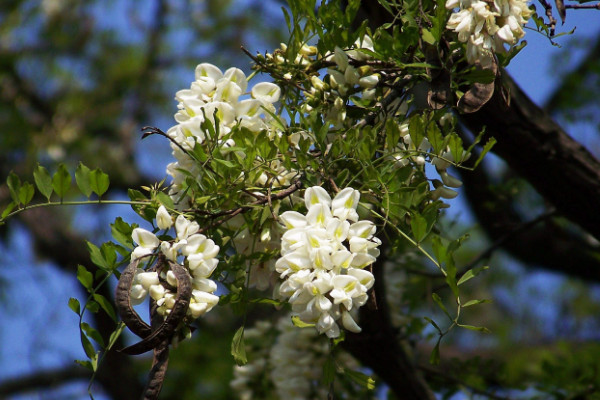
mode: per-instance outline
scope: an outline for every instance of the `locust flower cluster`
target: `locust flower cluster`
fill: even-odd
[[[250,89],[250,97],[243,99],[248,89],[248,80],[242,70],[235,68],[231,68],[224,72],[212,64],[202,63],[195,68],[195,80],[188,89],[178,91],[175,97],[178,102],[178,111],[174,117],[177,123],[166,132],[172,140],[171,147],[176,161],[167,166],[167,174],[173,178],[170,194],[177,203],[184,188],[185,179],[188,175],[197,176],[201,173],[198,165],[188,154],[197,145],[202,145],[210,141],[216,141],[220,147],[231,147],[236,145],[232,139],[223,139],[236,126],[244,127],[256,134],[263,132],[270,136],[282,134],[272,126],[271,114],[275,112],[274,103],[279,100],[281,89],[275,84],[267,82],[259,82]],[[211,137],[209,132],[202,125],[209,121],[218,137]],[[279,166],[269,166],[283,175],[288,174]]]
[[[219,251],[219,246],[202,234],[198,233],[200,227],[196,222],[188,220],[185,216],[180,215],[174,220],[164,206],[160,206],[156,216],[156,222],[159,229],[168,230],[175,226],[176,236],[173,240],[161,240],[154,233],[142,228],[135,228],[132,233],[132,237],[137,246],[133,251],[131,257],[132,262],[160,251],[168,260],[184,265],[187,269],[191,276],[193,289],[188,311],[188,315],[195,319],[208,312],[218,303],[219,297],[214,294],[217,288],[216,284],[210,277],[219,262],[216,256]],[[168,315],[175,304],[177,285],[177,279],[172,271],[147,272],[140,268],[136,272],[130,295],[132,304],[138,304],[144,301],[148,294],[156,301],[159,313],[164,316]]]
[[[346,188],[339,192],[333,200],[323,188],[315,186],[307,189],[305,193],[306,215],[293,211],[284,212],[279,216],[286,229],[282,237],[281,248],[281,258],[276,261],[275,268],[284,281],[278,291],[292,306],[292,311],[305,323],[314,324],[319,333],[324,333],[331,338],[340,336],[339,321],[348,331],[360,333],[361,329],[356,323],[352,314],[367,301],[367,291],[372,287],[374,280],[372,273],[364,269],[374,262],[379,254],[378,247],[382,242],[374,236],[377,227],[370,221],[360,221],[356,210],[361,194],[352,188]]]
[[[470,64],[480,63],[484,68],[492,64],[494,53],[505,52],[505,45],[511,46],[524,36],[523,27],[527,22],[532,13],[525,0],[496,0],[492,1],[476,0],[447,0],[445,8],[452,9],[458,8],[458,11],[452,13],[446,27],[457,33],[459,41],[467,44],[467,59]]]
[[[261,392],[272,391],[277,393],[277,399],[304,400],[327,397],[327,387],[317,384],[323,373],[323,366],[329,354],[328,342],[313,329],[298,329],[293,325],[290,315],[283,315],[275,324],[268,321],[258,321],[253,327],[246,329],[244,335],[249,362],[242,366],[235,366],[233,371],[234,377],[230,385],[240,400],[264,399]]]
[[[458,191],[452,190],[462,186],[462,182],[457,178],[449,174],[447,170],[455,160],[448,146],[438,156],[434,156],[430,161],[439,175],[440,179],[432,179],[433,190],[431,190],[431,199],[435,201],[441,198],[446,199],[451,199],[458,196]],[[396,166],[400,168],[407,166],[411,163],[419,167],[424,166],[428,160],[425,155],[431,150],[432,146],[428,139],[424,137],[418,145],[415,145],[410,135],[408,123],[404,123],[399,126],[400,134],[401,139],[394,150],[394,157],[396,161]],[[468,155],[464,151],[462,159],[467,159]]]

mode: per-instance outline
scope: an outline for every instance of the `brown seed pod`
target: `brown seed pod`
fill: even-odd
[[[154,349],[165,340],[170,340],[181,322],[185,319],[189,305],[192,293],[191,277],[185,268],[179,264],[168,261],[169,267],[173,272],[178,282],[177,295],[173,308],[164,321],[159,327],[141,341],[131,346],[122,349],[121,352],[132,355],[140,354]]]
[[[116,309],[125,324],[133,333],[142,338],[148,337],[151,333],[151,328],[139,315],[133,308],[131,304],[130,292],[139,262],[138,258],[128,265],[126,269],[122,273],[116,288],[115,295]]]

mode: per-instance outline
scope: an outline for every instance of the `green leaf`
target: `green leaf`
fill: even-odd
[[[437,324],[435,321],[428,317],[422,317],[427,321],[437,330],[440,335],[444,334],[443,333],[441,329]]]
[[[314,324],[310,324],[303,321],[297,316],[292,316],[292,323],[297,327],[302,328],[306,328],[313,327],[316,325]]]
[[[175,208],[173,200],[170,196],[165,193],[161,191],[160,191],[156,193],[156,197],[159,202],[167,208],[171,209]]]
[[[353,381],[362,387],[366,388],[368,390],[375,390],[375,381],[372,377],[361,372],[346,368],[344,370],[344,374]]]
[[[463,154],[463,149],[464,151],[462,139],[457,135],[454,133],[450,135],[449,144],[450,150],[452,155],[455,162],[458,163],[462,162]]]
[[[421,36],[423,40],[424,41],[430,44],[434,44],[436,41],[435,37],[433,35],[429,30],[425,29],[422,30],[422,34]]]
[[[75,360],[74,362],[79,365],[83,367],[92,371],[94,371],[94,368],[92,364],[89,360]]]
[[[7,206],[3,211],[0,217],[0,219],[5,219],[12,211],[16,206],[17,208],[17,203],[13,202],[12,202],[7,205]]]
[[[104,269],[108,269],[105,262],[104,257],[98,247],[92,243],[88,241],[86,241],[86,245],[90,254],[90,258],[93,263],[99,267],[100,267]]]
[[[85,308],[88,310],[93,313],[97,313],[98,312],[100,308],[99,304],[96,301],[90,300],[86,303]]]
[[[71,184],[71,177],[65,165],[61,163],[58,167],[58,169],[55,173],[52,178],[52,186],[54,190],[62,201],[63,197],[64,198],[70,188]]]
[[[69,308],[77,314],[80,315],[81,311],[80,303],[78,299],[74,298],[70,298],[68,302],[68,304]]]
[[[83,330],[81,330],[80,333],[80,337],[83,348],[87,356],[92,362],[92,366],[93,366],[93,362],[97,357],[96,351],[92,344],[85,334]]]
[[[469,325],[457,324],[460,327],[465,328],[471,330],[477,331],[485,333],[491,333],[490,330],[484,327],[481,327]]]
[[[496,139],[492,137],[488,141],[484,146],[479,156],[474,165],[474,168],[478,166],[480,164],[484,157],[491,149],[496,143]]]
[[[335,377],[335,363],[333,359],[333,357],[329,356],[323,365],[323,384],[327,386],[331,384],[334,381]]]
[[[53,192],[52,183],[52,179],[49,173],[46,168],[38,164],[36,168],[33,173],[35,183],[40,193],[49,201],[51,196]]]
[[[84,164],[80,163],[76,170],[75,175],[76,183],[82,194],[88,198],[89,198],[92,192],[90,178],[90,169],[86,166]]]
[[[459,286],[464,283],[468,281],[476,276],[481,272],[488,269],[490,267],[486,266],[470,269],[458,280],[457,286]]]
[[[428,125],[427,130],[427,137],[433,148],[433,152],[436,154],[440,154],[444,148],[445,143],[444,138],[441,131],[435,122],[433,122]]]
[[[113,270],[116,266],[116,259],[117,257],[116,252],[116,248],[114,244],[110,242],[102,243],[100,250],[102,257],[104,261],[104,266],[109,272]]]
[[[109,184],[109,176],[105,173],[99,169],[94,169],[96,170],[91,171],[89,175],[90,189],[100,197],[108,190]]]
[[[443,303],[440,297],[437,293],[432,293],[432,297],[434,301],[440,308],[451,321],[453,321],[453,319],[450,315],[447,309]]]
[[[113,307],[109,301],[103,296],[99,294],[95,293],[93,295],[94,300],[100,305],[100,306],[110,317],[113,321],[117,322],[117,317]]]
[[[471,306],[486,303],[490,303],[491,301],[492,300],[484,299],[480,299],[478,300],[471,300],[461,305],[462,308],[470,307]]]
[[[19,177],[13,172],[11,171],[7,179],[7,183],[12,200],[17,204],[20,204],[19,194],[21,186],[21,182]]]
[[[237,365],[240,366],[247,364],[247,358],[245,349],[245,345],[243,336],[244,332],[244,326],[241,326],[234,335],[232,342],[231,349],[231,353]]]
[[[102,337],[99,332],[88,324],[84,322],[80,324],[82,329],[85,332],[87,336],[95,341],[103,348],[105,347],[103,338]]]
[[[34,185],[28,182],[24,182],[19,190],[19,200],[21,204],[25,205],[29,204],[32,199],[34,195],[35,191]]]
[[[446,281],[453,293],[456,298],[458,298],[459,294],[458,286],[456,280],[456,267],[454,263],[454,261],[451,256],[447,261],[446,266]]]
[[[441,239],[439,236],[435,235],[432,239],[432,249],[435,256],[438,262],[441,264],[445,263],[447,258],[447,252],[446,248],[443,244]]]
[[[84,266],[80,265],[78,265],[77,276],[77,278],[85,288],[89,291],[91,291],[93,283],[93,277],[92,273],[87,270]]]
[[[441,338],[442,337],[440,337],[437,342],[433,349],[429,359],[429,363],[433,365],[439,365],[440,361],[440,353],[439,349]]]
[[[106,348],[107,351],[111,349],[114,345],[120,336],[124,329],[126,325],[122,322],[120,322],[115,330],[111,334],[109,338],[109,342],[107,347]]]
[[[495,78],[495,72],[489,69],[477,69],[473,68],[472,70],[464,75],[464,78],[472,82],[482,83],[487,84],[494,82]]]
[[[133,229],[133,227],[124,221],[121,217],[117,217],[114,223],[110,224],[112,237],[118,242],[124,246],[129,249],[133,249],[133,242],[131,236]]]
[[[427,222],[425,218],[420,214],[414,213],[411,217],[411,229],[414,237],[417,243],[420,243],[427,233]]]

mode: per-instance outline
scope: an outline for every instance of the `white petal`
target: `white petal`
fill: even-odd
[[[314,187],[307,188],[305,192],[305,200],[306,208],[310,209],[312,205],[320,203],[324,204],[329,207],[331,204],[331,198],[327,192],[322,187],[316,186],[312,186]]]
[[[375,234],[376,228],[373,222],[369,221],[360,221],[351,225],[349,231],[349,237],[359,237],[369,239]]]
[[[159,284],[158,272],[141,272],[136,275],[136,279],[139,284],[140,284],[147,290],[149,289],[151,285],[155,285]]]
[[[374,282],[374,277],[372,273],[364,269],[350,268],[348,271],[348,275],[356,277],[359,281],[366,289],[367,290],[371,288],[373,286]]]
[[[294,211],[287,211],[278,216],[288,230],[294,228],[300,228],[306,226],[306,216],[298,212]]]
[[[160,241],[156,236],[156,235],[149,231],[142,228],[135,228],[132,233],[132,239],[140,246],[147,249],[155,249],[159,245]]]
[[[272,83],[266,82],[262,82],[255,85],[252,89],[252,97],[256,99],[262,100],[268,103],[274,103],[278,101],[281,94],[281,90],[278,85]]]
[[[135,284],[137,285],[132,285],[130,293],[131,304],[136,305],[141,304],[144,300],[148,293],[148,291],[140,284]]]
[[[206,77],[210,78],[215,82],[222,78],[223,75],[220,69],[212,64],[208,63],[202,63],[197,66],[195,72],[195,77],[198,81],[201,77]]]
[[[230,68],[224,73],[223,78],[235,83],[241,88],[242,92],[246,91],[247,85],[247,79],[243,71],[237,68],[233,67]]]
[[[193,287],[194,289],[209,293],[212,293],[217,290],[217,285],[213,280],[204,278],[195,278],[193,281]]]
[[[362,330],[354,320],[350,314],[349,312],[343,312],[342,317],[342,321],[344,328],[351,332],[358,333]]]
[[[162,285],[158,284],[150,286],[149,291],[150,296],[156,301],[163,298],[166,292],[166,290]]]
[[[169,229],[173,224],[172,218],[166,209],[163,205],[161,205],[158,210],[156,216],[157,226],[161,229]]]
[[[324,228],[328,225],[327,224],[332,217],[331,211],[328,205],[323,203],[319,203],[313,205],[310,207],[306,216],[306,220],[310,226]]]

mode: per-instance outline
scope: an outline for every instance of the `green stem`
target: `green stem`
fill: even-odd
[[[114,200],[88,200],[86,201],[71,201],[63,202],[65,201],[54,202],[40,203],[32,205],[28,205],[11,212],[5,218],[0,218],[0,222],[2,222],[13,216],[19,214],[24,211],[36,208],[44,207],[65,206],[88,205],[108,204],[129,205],[143,205],[152,204],[148,201],[136,201]]]

